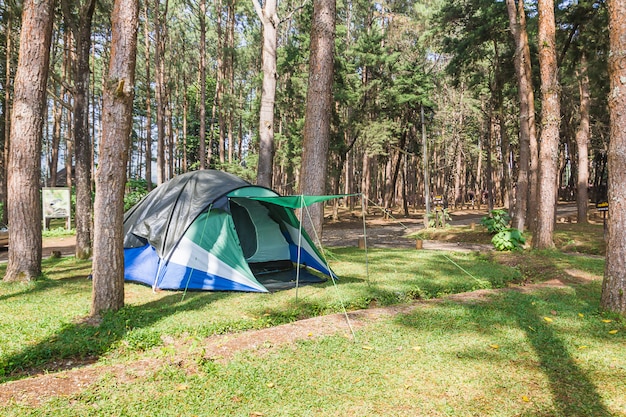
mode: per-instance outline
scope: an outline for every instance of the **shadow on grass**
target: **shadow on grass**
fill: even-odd
[[[524,334],[524,338],[532,348],[537,360],[528,366],[537,366],[547,378],[553,399],[553,407],[538,411],[534,416],[550,416],[555,415],[573,417],[609,417],[613,416],[606,407],[590,374],[579,367],[570,353],[571,348],[559,335],[554,325],[543,317],[551,316],[551,309],[558,310],[558,314],[567,317],[577,317],[581,311],[591,312],[596,311],[599,297],[590,287],[590,281],[581,281],[569,276],[564,283],[564,288],[554,289],[546,288],[532,292],[514,291],[504,291],[494,299],[479,301],[474,300],[462,301],[443,301],[442,306],[456,306],[466,312],[466,317],[456,315],[440,309],[412,313],[397,319],[400,324],[431,332],[434,326],[443,326],[447,334],[466,335],[468,328],[475,326],[478,333],[495,336],[501,328],[518,327]],[[468,349],[457,353],[457,358],[493,361],[503,360],[504,356],[482,350]],[[558,270],[557,265],[549,260],[543,267],[548,266],[554,271]],[[561,270],[561,277],[568,275]],[[573,289],[573,295],[567,292]],[[584,326],[580,329],[590,330]]]
[[[527,339],[532,346],[535,353],[539,359],[539,365],[549,380],[555,406],[559,411],[561,415],[572,417],[577,416],[613,416],[605,407],[594,384],[587,373],[582,370],[568,352],[568,348],[550,325],[542,325],[540,329],[532,330],[536,324],[542,320],[541,315],[529,297],[519,294],[510,294],[517,299],[505,303],[505,312],[516,320],[520,329],[524,330]]]
[[[42,264],[42,276],[38,279],[23,285],[23,290],[4,295],[0,295],[0,302],[25,295],[32,295],[41,292],[48,291],[52,289],[66,286],[71,282],[75,282],[86,281],[91,265],[91,261],[77,261],[72,258],[52,258],[44,260]],[[0,267],[0,275],[3,276],[6,271],[6,264]],[[67,277],[65,278],[49,278],[53,276]],[[84,272],[83,276],[80,276],[80,272]]]
[[[26,347],[20,352],[6,358],[0,364],[0,383],[41,373],[63,369],[68,366],[67,361],[73,368],[78,364],[87,364],[95,362],[100,356],[115,349],[117,344],[131,331],[148,327],[171,314],[196,310],[220,299],[230,297],[230,293],[191,293],[182,301],[180,293],[173,293],[160,299],[141,305],[128,305],[116,312],[110,312],[104,316],[101,323],[97,326],[82,323],[68,324],[56,334],[34,345]],[[136,349],[149,348],[161,343],[159,332],[149,332],[139,337],[142,339],[131,341]]]

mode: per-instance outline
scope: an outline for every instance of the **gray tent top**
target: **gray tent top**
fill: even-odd
[[[145,245],[146,241],[151,243],[161,257],[167,257],[180,238],[199,215],[210,207],[226,209],[228,204],[228,195],[238,190],[248,187],[252,188],[245,195],[264,197],[279,196],[275,192],[266,188],[254,185],[232,174],[215,170],[202,170],[182,174],[163,184],[154,190],[125,214],[124,219],[124,248],[140,247]]]

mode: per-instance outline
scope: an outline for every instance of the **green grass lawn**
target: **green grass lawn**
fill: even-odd
[[[554,252],[524,252],[508,254],[490,254],[378,249],[365,253],[355,248],[338,248],[327,252],[332,266],[342,279],[335,285],[329,283],[299,288],[274,294],[153,292],[150,288],[126,283],[126,308],[106,316],[98,327],[81,324],[90,309],[90,264],[69,258],[45,260],[45,279],[29,284],[0,284],[0,383],[23,378],[27,372],[46,372],[62,364],[92,361],[105,368],[111,364],[129,364],[141,358],[156,358],[162,364],[123,382],[105,371],[87,389],[67,397],[54,397],[35,407],[17,404],[0,405],[0,416],[468,416],[626,416],[626,328],[622,318],[601,314],[598,310],[604,261],[600,258]],[[414,303],[414,310],[373,321],[355,330],[355,337],[342,333],[302,340],[292,345],[268,345],[261,351],[240,351],[227,361],[206,358],[201,344],[207,336],[271,327],[301,319],[346,310]],[[503,288],[509,286],[523,290],[505,290],[477,299],[455,300],[437,297],[479,289]],[[176,351],[165,340],[184,340],[185,357],[196,365],[191,370],[176,363]],[[556,288],[527,285],[558,279],[566,284]]]

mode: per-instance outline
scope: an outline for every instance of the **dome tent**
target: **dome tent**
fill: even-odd
[[[125,279],[150,285],[156,289],[183,290],[222,290],[266,292],[270,289],[286,287],[294,283],[323,282],[323,278],[299,268],[301,264],[328,276],[333,275],[319,252],[296,218],[293,209],[332,198],[333,196],[282,196],[267,188],[253,185],[235,175],[215,170],[201,170],[180,175],[157,187],[126,213],[124,219],[124,251]],[[294,271],[294,262],[298,268]]]

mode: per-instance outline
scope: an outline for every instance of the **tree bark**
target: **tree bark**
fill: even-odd
[[[277,6],[276,0],[266,0],[262,8],[257,0],[253,0],[254,7],[262,23],[263,29],[263,49],[262,56],[263,76],[260,113],[259,120],[259,157],[257,171],[257,184],[271,188],[273,180],[274,134],[274,113],[276,86],[276,60],[277,38],[277,27],[280,22],[276,12]]]
[[[558,173],[558,154],[560,119],[560,113],[558,73],[556,57],[554,3],[553,0],[539,0],[538,4],[539,18],[539,57],[542,99],[542,125],[539,155],[539,174],[537,212],[537,226],[533,236],[532,244],[535,249],[545,249],[554,247],[553,236],[555,220],[555,209],[557,196],[556,189],[556,180]]]
[[[96,175],[95,223],[94,255],[93,262],[93,286],[91,315],[96,317],[106,310],[119,310],[124,304],[123,201],[126,178],[126,168],[132,120],[132,110],[137,43],[138,7],[138,0],[116,0],[112,14],[112,30],[111,53],[108,75],[103,90],[103,133],[100,148],[100,161]]]
[[[534,95],[532,83],[531,64],[525,13],[523,0],[518,0],[517,10],[514,0],[506,0],[509,18],[510,28],[516,44],[515,61],[515,69],[518,81],[518,93],[520,105],[519,160],[519,167],[516,191],[512,226],[524,232],[527,222],[526,216],[528,212],[531,184],[531,141],[536,142]]]
[[[330,140],[330,125],[332,110],[332,96],[334,56],[335,20],[336,0],[314,0],[309,66],[309,76],[307,94],[303,144],[302,163],[300,176],[301,194],[321,195],[325,193],[325,182],[327,171],[327,158]],[[309,207],[310,219],[303,215],[303,224],[308,232],[317,231],[317,236],[321,237],[324,209],[322,202]]]
[[[148,1],[144,1],[144,36],[145,58],[145,65],[146,79],[145,83],[146,87],[146,135],[145,158],[146,163],[145,174],[145,178],[148,191],[152,190],[153,186],[152,179],[152,124],[151,81],[150,70],[151,64],[149,26]]]
[[[0,184],[0,202],[4,208],[0,217],[0,221],[5,225],[7,222],[7,200],[8,196],[7,189],[8,174],[7,170],[10,145],[11,105],[11,93],[12,89],[11,84],[13,45],[13,23],[14,17],[12,13],[7,13],[3,16],[5,27],[5,78],[3,87],[5,91],[4,98],[3,119],[4,127],[0,157],[1,161]]]
[[[156,39],[155,46],[155,79],[156,77],[155,89],[157,116],[157,183],[160,184],[166,180],[165,166],[166,128],[165,115],[166,97],[165,74],[165,48],[167,36],[167,26],[168,0],[165,0],[164,11],[160,11],[160,0],[154,0],[155,9],[154,26]]]
[[[54,0],[26,0],[23,6],[22,25],[20,38],[19,59],[15,78],[14,99],[11,126],[10,140],[11,146],[8,167],[8,190],[9,246],[8,263],[4,281],[29,281],[38,278],[41,273],[42,244],[41,223],[42,215],[40,199],[40,188],[42,135],[52,31],[54,14]]]
[[[57,187],[57,178],[59,150],[61,139],[61,130],[63,107],[58,101],[55,101],[53,105],[53,133],[49,158],[49,163],[50,187]],[[63,86],[61,86],[59,97],[63,97],[64,95]]]
[[[576,141],[578,154],[577,185],[577,219],[578,223],[588,223],[587,217],[589,197],[588,197],[589,163],[588,149],[590,129],[590,91],[588,73],[588,66],[585,54],[583,53],[580,64],[579,86],[580,96],[580,122],[576,134]]]
[[[74,83],[73,93],[74,103],[73,109],[75,162],[76,206],[75,213],[76,238],[75,255],[77,259],[88,259],[92,252],[92,179],[91,175],[92,163],[91,140],[89,132],[89,114],[88,101],[90,70],[91,24],[95,8],[95,0],[87,0],[79,7],[78,16],[71,11],[72,5],[68,0],[63,0],[61,3],[65,20],[72,31],[76,47],[75,59],[72,66]]]
[[[609,98],[610,120],[610,130],[611,138],[608,151],[608,191],[609,215],[607,233],[607,249],[605,269],[600,306],[604,310],[611,311],[626,315],[626,66],[624,62],[626,54],[626,4],[620,0],[608,0],[609,18],[609,35],[610,41],[609,66],[610,89]]]
[[[199,166],[201,170],[207,169],[206,136],[206,0],[200,0],[200,14],[199,18],[200,32],[200,49],[199,66],[200,88],[200,110],[199,108],[200,118],[199,147]]]

